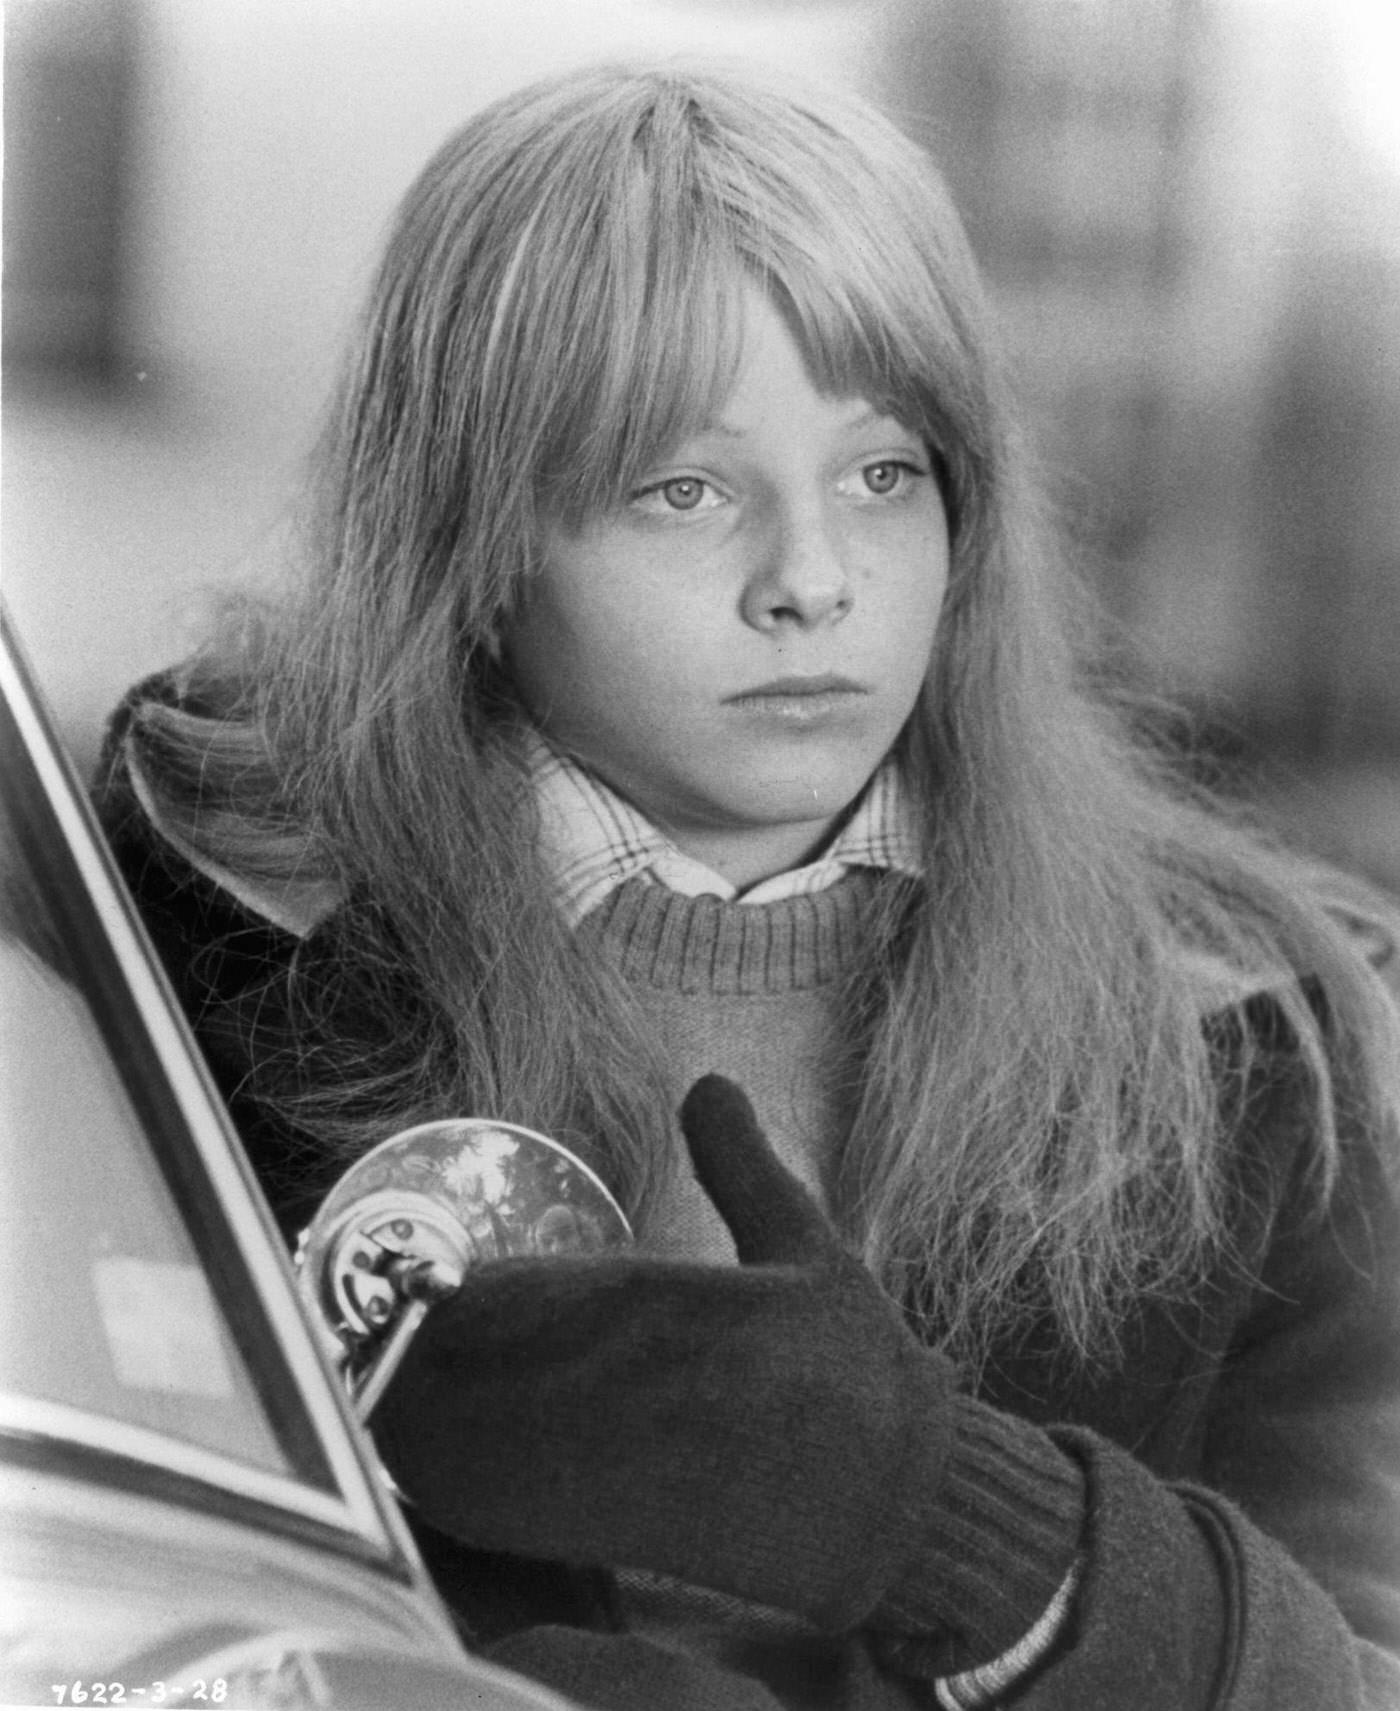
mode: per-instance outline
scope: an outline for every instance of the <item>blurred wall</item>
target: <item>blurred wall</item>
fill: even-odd
[[[999,304],[1054,490],[1108,609],[1152,668],[1196,709],[1198,730],[1215,756],[1309,839],[1390,879],[1400,878],[1400,11],[1388,0],[1136,0],[1125,6],[1037,0],[944,0],[889,45],[883,88],[949,172]]]
[[[6,313],[4,588],[79,755],[88,759],[102,714],[131,678],[181,652],[227,580],[277,575],[288,551],[282,524],[341,339],[397,195],[439,139],[470,109],[529,76],[591,57],[697,48],[798,65],[873,93],[927,143],[950,177],[985,267],[1053,491],[1106,607],[1147,661],[1185,694],[1209,740],[1305,834],[1383,876],[1400,878],[1400,7],[1379,0],[517,0],[509,8],[431,0],[12,0],[7,9],[7,294],[20,270],[29,314]],[[88,346],[56,361],[50,323],[86,295]],[[68,208],[68,269],[60,234],[28,210]]]

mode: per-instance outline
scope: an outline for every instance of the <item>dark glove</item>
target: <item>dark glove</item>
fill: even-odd
[[[390,1472],[431,1523],[475,1546],[571,1562],[650,1569],[798,1613],[835,1632],[863,1625],[888,1596],[927,1620],[929,1585],[926,1544],[944,1517],[958,1530],[968,1516],[940,1509],[949,1461],[961,1443],[951,1364],[921,1344],[768,1145],[742,1092],[712,1075],[692,1087],[680,1116],[698,1178],[731,1229],[740,1266],[676,1264],[634,1255],[497,1261],[470,1272],[459,1294],[430,1313],[374,1416],[377,1440]],[[1073,1555],[1073,1534],[1056,1535],[1056,1556],[1005,1623],[1010,1644],[1042,1610]],[[956,1594],[941,1618],[956,1627]]]

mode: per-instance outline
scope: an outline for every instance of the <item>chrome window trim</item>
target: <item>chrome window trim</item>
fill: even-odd
[[[1,611],[0,687],[36,775],[127,982],[135,1006],[255,1286],[339,1493],[338,1498],[296,1478],[284,1483],[235,1462],[242,1478],[267,1478],[278,1490],[271,1503],[295,1515],[307,1514],[312,1503],[333,1528],[353,1535],[389,1559],[412,1555],[405,1528],[386,1494],[376,1490],[352,1439],[348,1404],[340,1398],[295,1293],[289,1265],[237,1152],[237,1140],[132,907],[72,767],[57,741],[11,624]],[[207,1454],[211,1465],[224,1459],[133,1426],[130,1431],[168,1446],[162,1457]]]
[[[153,1468],[256,1503],[282,1509],[324,1525],[344,1531],[346,1507],[341,1500],[294,1477],[262,1469],[155,1430],[58,1402],[0,1391],[0,1442],[9,1435],[80,1447]]]

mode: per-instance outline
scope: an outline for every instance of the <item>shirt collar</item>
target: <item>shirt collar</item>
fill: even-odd
[[[875,773],[851,815],[830,845],[813,862],[763,881],[742,893],[721,875],[679,850],[668,837],[595,775],[532,732],[529,739],[528,760],[531,783],[540,812],[543,853],[565,916],[575,926],[628,879],[639,876],[686,896],[710,895],[754,905],[821,891],[855,867],[884,869],[920,877],[923,872],[919,838],[909,797],[895,762],[887,758]]]

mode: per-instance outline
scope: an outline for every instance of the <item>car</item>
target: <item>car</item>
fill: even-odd
[[[192,1706],[493,1711],[568,1711],[560,1697],[468,1654],[433,1587],[315,1322],[231,1125],[120,881],[8,621],[0,638],[0,1042],[0,1288],[0,1703],[16,1706]]]

